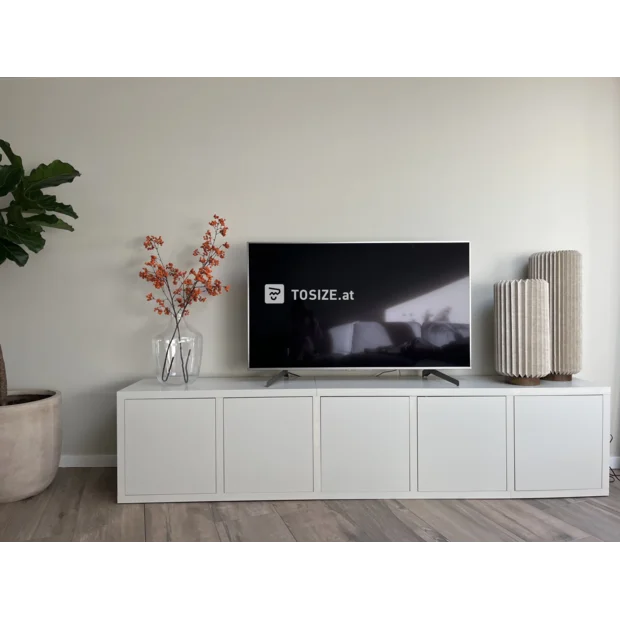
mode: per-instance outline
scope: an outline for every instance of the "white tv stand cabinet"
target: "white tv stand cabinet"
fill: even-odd
[[[397,498],[528,498],[609,495],[610,389],[576,379],[569,383],[544,382],[538,387],[519,387],[506,384],[498,377],[463,377],[459,388],[436,379],[404,378],[292,378],[265,389],[263,377],[245,378],[201,378],[188,387],[160,386],[154,379],[140,381],[118,392],[118,501],[123,503],[208,501]]]

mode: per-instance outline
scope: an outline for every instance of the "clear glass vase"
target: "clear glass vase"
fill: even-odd
[[[172,315],[165,331],[153,338],[152,344],[157,378],[159,382],[165,385],[179,385],[192,383],[199,376],[202,357],[203,338],[201,334],[189,326],[185,318],[178,320]]]

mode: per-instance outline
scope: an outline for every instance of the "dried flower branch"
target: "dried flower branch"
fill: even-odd
[[[224,258],[229,246],[227,242],[217,244],[218,237],[226,237],[228,230],[225,219],[215,215],[209,225],[212,228],[203,235],[203,243],[193,252],[193,256],[198,258],[199,267],[181,271],[172,262],[164,263],[159,250],[165,244],[161,236],[147,236],[144,243],[145,250],[154,252],[139,273],[139,277],[152,284],[161,297],[149,292],[146,296],[147,301],[155,303],[154,312],[160,315],[172,315],[175,320],[175,328],[170,345],[179,331],[180,322],[184,316],[189,315],[189,306],[196,302],[205,303],[209,297],[214,297],[229,291],[229,286],[224,286],[220,280],[214,277],[213,270]],[[162,380],[166,381],[170,371],[163,368],[162,373]],[[186,381],[186,362],[182,361],[184,377]]]

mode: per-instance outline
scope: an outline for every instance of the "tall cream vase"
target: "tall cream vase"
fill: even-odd
[[[529,260],[529,278],[542,278],[549,283],[550,314],[551,364],[550,372],[544,379],[559,381],[570,381],[573,375],[581,371],[582,365],[582,256],[578,251],[570,250],[543,252],[532,255]]]

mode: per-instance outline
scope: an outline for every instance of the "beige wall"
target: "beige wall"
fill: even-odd
[[[0,331],[13,387],[54,387],[64,392],[65,454],[102,454],[115,452],[115,390],[151,372],[150,339],[162,326],[143,299],[148,289],[136,276],[145,254],[140,243],[146,234],[164,235],[168,256],[175,261],[189,255],[214,211],[229,218],[232,248],[220,273],[232,286],[231,293],[196,311],[191,321],[205,334],[204,374],[245,373],[245,243],[249,240],[353,240],[468,239],[472,242],[473,373],[492,373],[492,284],[497,280],[523,276],[528,254],[545,249],[578,249],[584,254],[584,369],[580,376],[614,384],[615,454],[620,454],[617,408],[620,365],[619,298],[620,174],[619,85],[615,79],[289,80],[192,80],[0,79],[0,136],[13,144],[28,166],[60,157],[74,164],[84,176],[58,192],[80,214],[75,233],[48,232],[48,246],[22,270],[11,264],[0,266]]]

